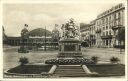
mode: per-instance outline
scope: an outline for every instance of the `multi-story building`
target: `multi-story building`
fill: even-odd
[[[90,36],[89,38],[90,34],[90,24],[88,24],[80,23],[80,28],[81,36],[81,40],[89,44],[90,44],[90,39],[89,41]]]
[[[118,45],[119,45],[119,41],[117,37],[118,33],[120,28],[124,28],[124,12],[125,8],[123,4],[118,4],[120,5],[117,5],[106,11],[97,16],[96,22],[95,26],[96,25],[97,30],[98,30],[102,31],[96,34],[97,36],[97,37],[101,37],[101,41],[100,38],[98,38],[98,40],[96,42],[97,46],[102,45],[100,46],[111,47]]]
[[[86,24],[82,23],[80,25],[81,39],[85,42],[87,42],[89,46],[95,46],[96,41],[95,30],[95,20],[93,21],[91,21],[90,24]]]
[[[90,41],[90,46],[95,46],[96,40],[96,35],[95,37],[96,31],[95,33],[96,30],[95,25],[95,21],[96,20],[92,21],[91,20],[89,29],[90,31],[89,39]]]
[[[120,41],[118,37],[118,35],[121,29],[125,29],[125,22],[124,24],[125,20],[124,22],[125,9],[124,5],[122,4],[123,3],[119,4],[114,7],[113,7],[110,9],[98,15],[96,19],[90,23],[90,27],[89,25],[90,30],[88,31],[83,31],[86,32],[90,32],[89,34],[91,35],[89,36],[94,35],[95,42],[91,42],[91,44],[92,46],[103,47],[111,47],[115,46],[124,45],[124,41]],[[89,40],[91,41],[91,39]]]

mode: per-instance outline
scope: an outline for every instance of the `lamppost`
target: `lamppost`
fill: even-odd
[[[18,48],[18,52],[23,53],[28,53],[29,52],[25,46],[27,46],[28,38],[29,37],[28,33],[29,31],[27,29],[28,25],[27,24],[23,25],[26,27],[23,29],[22,28],[21,35],[21,45],[19,50]]]

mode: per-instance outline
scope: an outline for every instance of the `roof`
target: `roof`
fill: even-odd
[[[51,36],[51,32],[48,30],[46,30],[42,28],[39,28],[35,29],[29,32],[29,36],[35,37],[34,36],[40,37],[45,36],[45,32],[46,32],[46,36]]]

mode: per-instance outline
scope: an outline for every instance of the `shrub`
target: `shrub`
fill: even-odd
[[[19,60],[19,61],[21,64],[19,65],[24,65],[28,63],[29,63],[28,58],[24,57],[21,57]]]
[[[96,56],[92,56],[91,59],[94,64],[96,64],[98,61],[98,57]]]
[[[110,62],[114,64],[118,63],[120,61],[119,58],[115,57],[111,57],[113,58],[110,58]]]

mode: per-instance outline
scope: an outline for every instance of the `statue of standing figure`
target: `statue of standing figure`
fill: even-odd
[[[63,35],[64,38],[74,38],[79,36],[78,28],[74,22],[74,19],[72,18],[64,25],[65,24],[62,25]]]

